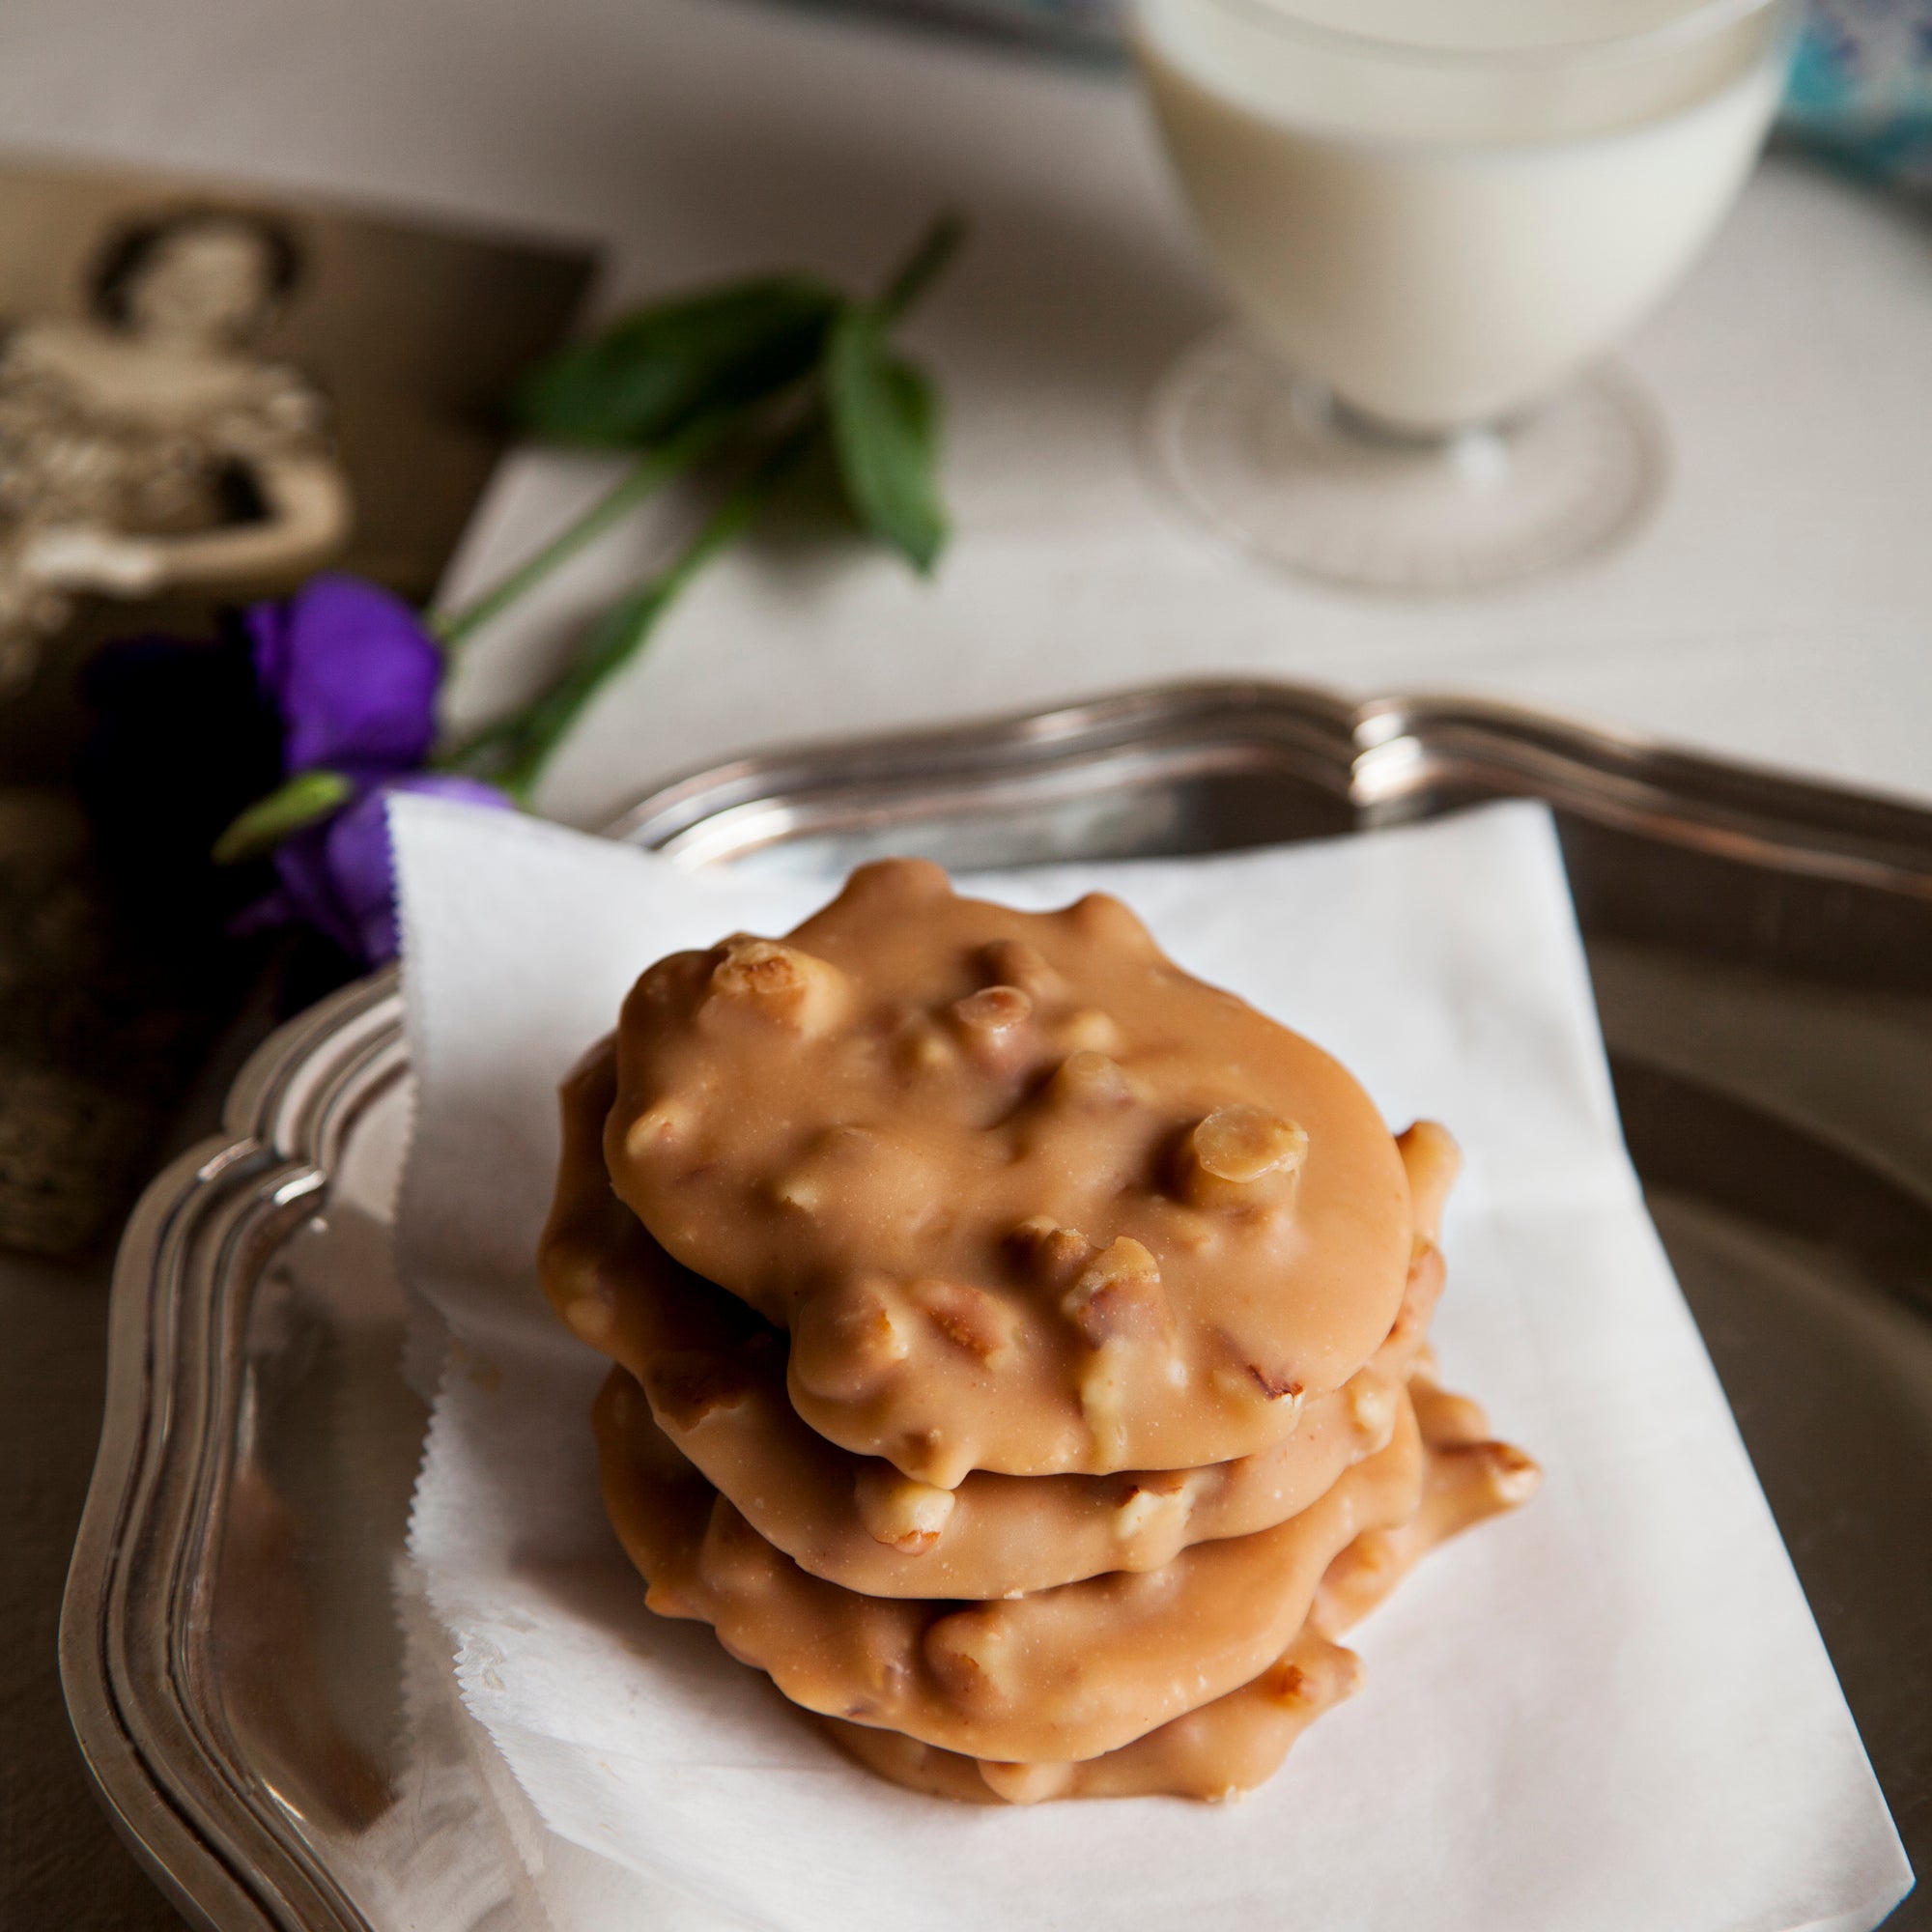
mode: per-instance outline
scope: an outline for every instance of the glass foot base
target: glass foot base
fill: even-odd
[[[1641,394],[1626,379],[1599,370],[1519,421],[1435,440],[1398,436],[1363,422],[1237,333],[1220,330],[1188,350],[1157,384],[1149,414],[1155,460],[1190,508],[1211,527],[1277,564],[1339,584],[1405,593],[1470,592],[1540,575],[1612,546],[1632,530],[1661,492],[1664,467],[1662,434]]]

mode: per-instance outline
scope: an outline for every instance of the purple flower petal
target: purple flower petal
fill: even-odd
[[[436,696],[443,668],[442,655],[412,608],[390,593],[362,580],[335,573],[315,577],[285,603],[257,603],[246,613],[257,678],[277,707],[283,724],[285,771],[327,767],[369,779],[419,766],[434,740]]]
[[[394,872],[386,814],[388,799],[399,792],[430,793],[496,809],[514,809],[503,793],[479,781],[450,774],[421,773],[387,781],[371,789],[331,820],[326,828],[326,864],[334,904],[355,937],[347,949],[372,966],[395,957],[399,949],[394,900]]]
[[[336,892],[328,858],[327,841],[335,820],[306,829],[282,842],[272,854],[279,889],[247,910],[236,925],[244,931],[283,924],[306,924],[321,932],[345,953],[360,958],[359,931]]]
[[[273,854],[279,888],[246,911],[236,923],[236,930],[254,930],[280,924],[305,923],[319,930],[343,952],[367,966],[383,965],[399,951],[394,903],[394,871],[386,819],[388,798],[404,791],[442,796],[492,809],[514,810],[504,793],[479,781],[451,774],[418,773],[382,781],[368,789],[329,820],[286,839]]]

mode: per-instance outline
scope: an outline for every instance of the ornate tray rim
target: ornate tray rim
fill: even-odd
[[[60,1639],[63,1687],[88,1770],[119,1832],[181,1911],[217,1932],[382,1932],[366,1919],[220,1720],[201,1606],[210,1588],[239,1409],[239,1340],[252,1284],[266,1256],[326,1200],[335,1155],[361,1110],[407,1073],[399,980],[393,967],[345,988],[278,1031],[252,1056],[228,1095],[221,1131],[183,1153],[148,1185],[126,1229],[114,1267],[103,1433],[64,1596]],[[1358,830],[1421,815],[1469,794],[1540,796],[1586,819],[1756,865],[1932,900],[1932,810],[1684,752],[1505,705],[1445,697],[1387,696],[1353,705],[1319,689],[1260,681],[1174,684],[962,725],[778,750],[721,764],[658,787],[608,828],[611,835],[697,867],[813,831],[912,823],[946,809],[1108,789],[1132,777],[1284,768],[1351,807]]]

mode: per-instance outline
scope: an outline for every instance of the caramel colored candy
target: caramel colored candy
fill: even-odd
[[[1190,1470],[1018,1478],[976,1470],[951,1492],[954,1506],[915,1539],[880,1534],[882,1505],[861,1500],[923,1489],[880,1460],[856,1456],[814,1433],[792,1408],[786,1390],[786,1339],[730,1296],[672,1263],[611,1191],[603,1170],[602,1132],[615,1080],[609,1044],[582,1064],[563,1093],[563,1149],[556,1206],[540,1256],[540,1275],[560,1308],[587,1277],[601,1281],[611,1313],[596,1342],[644,1386],[661,1429],[762,1534],[810,1573],[869,1596],[980,1599],[1044,1589],[1113,1570],[1156,1569],[1191,1544],[1265,1529],[1315,1501],[1348,1466],[1384,1446],[1394,1426],[1397,1391],[1425,1334],[1441,1283],[1440,1255],[1429,1248],[1412,1266],[1402,1308],[1380,1349],[1342,1390],[1309,1402],[1295,1431],[1253,1455]],[[1046,1223],[1029,1236],[1048,1284],[1066,1291],[1092,1259],[1090,1244]],[[877,1331],[880,1352],[893,1354],[891,1321]],[[909,1300],[893,1319],[915,1320],[921,1311]]]
[[[1224,1801],[1262,1784],[1279,1769],[1295,1740],[1323,1713],[1354,1692],[1362,1680],[1355,1654],[1306,1629],[1280,1658],[1253,1681],[1111,1751],[1077,1762],[1015,1764],[976,1759],[894,1733],[825,1716],[818,1719],[837,1744],[865,1767],[909,1789],[962,1803],[1029,1804],[1059,1799],[1156,1796]]]
[[[1410,1393],[1427,1458],[1420,1506],[1406,1522],[1365,1533],[1329,1567],[1313,1614],[1316,1622],[1331,1633],[1346,1629],[1377,1607],[1425,1553],[1468,1526],[1526,1502],[1541,1484],[1541,1468],[1523,1451],[1490,1436],[1487,1418],[1473,1400],[1445,1391],[1420,1371],[1410,1381]]]
[[[825,1437],[945,1489],[977,1469],[1023,1476],[1191,1467],[1257,1453],[1299,1425],[1303,1402],[1342,1387],[1384,1339],[1399,1306],[1415,1233],[1408,1178],[1393,1139],[1354,1079],[1312,1043],[1170,964],[1127,908],[1100,894],[1053,914],[1026,914],[955,895],[936,867],[894,860],[860,868],[834,901],[781,941],[733,937],[708,952],[674,955],[645,973],[625,1004],[605,1151],[613,1187],[674,1259],[795,1334],[789,1392],[802,1417]]]
[[[1432,1243],[1439,1242],[1441,1214],[1450,1189],[1462,1168],[1462,1152],[1452,1135],[1440,1123],[1424,1120],[1414,1122],[1398,1137],[1397,1145],[1408,1180],[1416,1236]]]
[[[1472,1523],[1525,1501],[1538,1481],[1534,1463],[1506,1444],[1463,1437],[1474,1406],[1433,1389],[1416,1393],[1426,1456],[1423,1507],[1408,1524],[1356,1538],[1329,1566],[1309,1619],[1279,1659],[1251,1682],[1101,1756],[1064,1764],[987,1762],[835,1718],[820,1720],[841,1748],[871,1770],[910,1789],[963,1802],[1030,1804],[1054,1799],[1164,1795],[1221,1801],[1257,1787],[1275,1774],[1297,1737],[1320,1716],[1359,1688],[1359,1660],[1332,1639],[1376,1607],[1427,1551]]]
[[[1439,1541],[1532,1494],[1541,1472],[1437,1379],[1427,1332],[1443,1285],[1441,1213],[1462,1156],[1445,1129],[1422,1121],[1392,1138],[1352,1078],[1312,1044],[1172,966],[1126,906],[1102,894],[1040,916],[960,898],[932,865],[898,860],[860,868],[834,902],[781,940],[743,934],[656,962],[634,985],[614,1036],[583,1058],[562,1086],[563,1151],[538,1274],[563,1325],[615,1363],[593,1413],[606,1508],[658,1614],[700,1620],[860,1762],[912,1790],[986,1804],[1151,1794],[1224,1800],[1265,1780],[1313,1719],[1356,1690],[1361,1665],[1337,1640]]]
[[[808,1574],[763,1538],[676,1453],[620,1369],[613,1372],[596,1413],[606,1505],[621,1541],[670,1612],[710,1621],[731,1655],[767,1672],[787,1698],[809,1710],[890,1730],[972,1757],[1015,1763],[1072,1761],[1110,1751],[1259,1676],[1293,1641],[1334,1557],[1364,1531],[1400,1526],[1417,1511],[1424,1477],[1421,1440],[1406,1401],[1390,1444],[1347,1471],[1309,1507],[1266,1531],[1190,1547],[1157,1571],[1109,1575],[1015,1598],[967,1605],[864,1597]]]

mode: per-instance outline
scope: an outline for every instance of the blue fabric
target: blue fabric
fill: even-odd
[[[1876,177],[1922,189],[1932,187],[1932,0],[1811,0],[1790,78],[1783,123],[1786,132]]]

